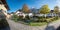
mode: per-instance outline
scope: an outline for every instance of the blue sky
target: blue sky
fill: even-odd
[[[33,7],[38,9],[42,6],[46,4],[48,4],[49,8],[51,9],[55,8],[53,7],[57,5],[58,7],[60,4],[60,0],[7,0],[7,3],[10,9],[8,12],[14,12],[18,10],[18,9],[22,9],[23,5],[23,4],[27,4],[30,9]]]

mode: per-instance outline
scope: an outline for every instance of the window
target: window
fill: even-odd
[[[0,12],[5,12],[5,13],[7,12],[1,9]]]
[[[7,11],[4,12],[7,13]]]
[[[1,10],[0,10],[1,13],[3,11]]]

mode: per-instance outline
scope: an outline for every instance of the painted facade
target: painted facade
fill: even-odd
[[[6,0],[0,0],[0,11],[7,17],[8,17],[7,14],[8,16],[7,11],[8,9],[9,11],[9,8],[6,2]]]

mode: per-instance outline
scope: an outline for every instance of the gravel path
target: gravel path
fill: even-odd
[[[47,27],[47,25],[43,26],[30,26],[19,23],[15,22],[11,20],[7,20],[9,24],[11,30],[55,30],[60,24],[60,20],[56,21],[58,22],[53,23],[49,23]]]

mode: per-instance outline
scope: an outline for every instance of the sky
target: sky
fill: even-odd
[[[18,9],[22,9],[23,5],[26,4],[28,4],[26,5],[30,8],[28,9],[34,8],[38,9],[42,6],[48,4],[49,7],[52,11],[54,8],[54,6],[59,6],[60,8],[60,0],[7,0],[7,3],[10,9],[8,12],[14,12],[18,10]]]

